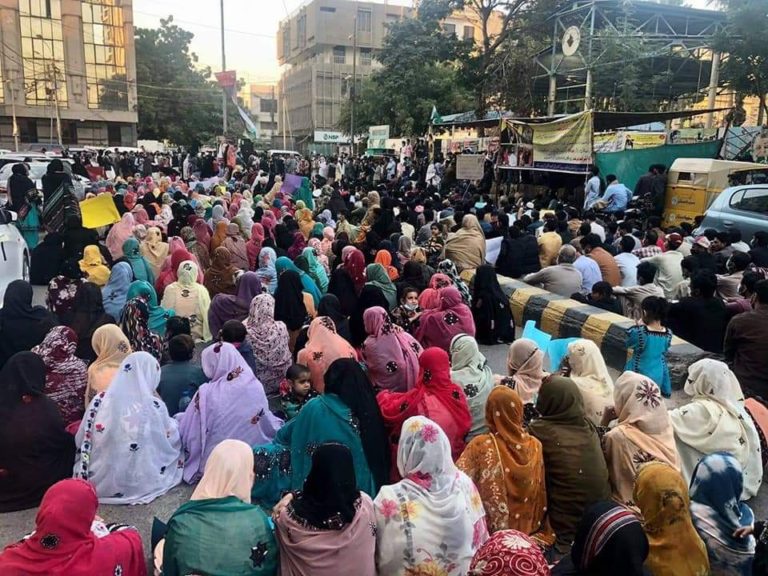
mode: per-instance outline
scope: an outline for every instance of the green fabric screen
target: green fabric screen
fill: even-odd
[[[668,170],[676,158],[716,158],[722,145],[721,139],[707,142],[690,144],[666,145],[634,150],[626,150],[619,152],[595,153],[596,163],[600,171],[600,175],[603,181],[608,174],[615,174],[620,182],[632,190],[640,177],[647,172],[649,166],[655,164],[663,164]]]

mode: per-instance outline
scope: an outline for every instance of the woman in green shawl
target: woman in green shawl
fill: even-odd
[[[149,318],[148,325],[151,331],[163,337],[166,335],[166,323],[169,317],[175,316],[175,311],[170,309],[165,309],[159,305],[155,289],[147,281],[136,280],[130,284],[127,295],[127,300],[129,301],[136,297],[140,297],[146,301],[149,311]]]
[[[250,489],[253,478],[253,453],[250,447],[242,441],[229,439],[218,444],[208,457],[203,477],[188,502],[175,512],[168,523],[165,539],[155,548],[155,565],[162,558],[162,576],[182,576],[190,574],[225,574],[229,576],[273,576],[277,574],[278,562],[278,548],[270,520],[261,508],[251,504]]]
[[[359,363],[351,358],[335,360],[324,375],[325,389],[323,395],[307,402],[295,418],[286,423],[278,432],[273,443],[254,447],[255,471],[252,499],[264,507],[273,507],[287,490],[300,490],[312,466],[312,455],[317,447],[328,442],[340,443],[348,447],[352,454],[358,488],[373,497],[378,493],[378,489],[388,481],[389,463],[389,449],[384,425],[371,383]]]
[[[133,271],[134,279],[145,281],[154,286],[155,280],[154,275],[148,263],[141,254],[139,241],[132,236],[123,243],[123,256],[122,260],[130,264]]]
[[[299,268],[287,257],[279,257],[275,262],[275,267],[278,277],[287,270],[291,270],[299,274],[303,287],[303,291],[311,295],[313,299],[315,307],[317,307],[322,296],[322,295],[318,286],[309,274]]]
[[[530,433],[542,443],[546,473],[547,507],[550,523],[557,536],[555,548],[559,554],[567,553],[575,536],[577,526],[587,508],[595,502],[611,499],[611,491],[607,467],[596,428],[586,417],[581,393],[577,385],[570,379],[552,375],[542,384],[536,404],[540,417],[530,424]]]
[[[309,267],[309,273],[315,281],[323,294],[327,293],[329,282],[328,275],[317,257],[313,247],[308,247],[303,250],[302,255],[305,256]]]
[[[371,285],[380,289],[388,302],[390,311],[397,306],[397,289],[390,279],[386,269],[380,264],[374,264],[367,265],[365,272],[366,278],[366,285]]]
[[[311,184],[309,178],[304,177],[299,188],[294,191],[293,198],[295,202],[301,200],[310,211],[314,211],[314,200],[312,195]]]

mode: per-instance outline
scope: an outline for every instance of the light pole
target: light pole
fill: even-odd
[[[353,33],[353,47],[352,70],[352,79],[350,87],[350,158],[354,156],[354,144],[355,122],[355,99],[356,77],[356,64],[357,42],[357,13],[354,18]]]
[[[222,68],[222,72],[226,71],[225,37],[224,22],[224,0],[220,0],[221,28],[221,46]],[[223,88],[222,104],[223,124],[223,134],[225,137],[228,130],[227,113],[227,89]]]
[[[49,69],[47,61],[46,64],[46,75],[48,75],[50,69],[50,75],[53,87],[52,92],[52,98],[55,114],[57,138],[57,142],[60,147],[62,145],[61,122],[58,97],[58,79],[57,77],[58,71],[53,53]],[[43,48],[43,58],[47,59],[45,55],[45,50],[46,42],[42,35],[38,34],[35,38],[41,40]]]

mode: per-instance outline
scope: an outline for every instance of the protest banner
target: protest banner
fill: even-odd
[[[112,194],[104,193],[93,198],[80,202],[80,207],[83,227],[93,229],[109,225],[120,221],[120,215],[115,205]]]
[[[462,180],[479,180],[483,178],[484,174],[484,169],[485,155],[479,154],[461,154],[457,156],[456,175],[457,179]]]

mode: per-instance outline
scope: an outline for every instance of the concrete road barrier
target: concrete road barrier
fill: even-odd
[[[539,328],[557,338],[579,337],[591,340],[598,345],[608,366],[619,371],[623,371],[628,355],[626,344],[627,330],[635,324],[632,320],[624,316],[608,312],[527,284],[518,280],[498,276],[501,287],[508,296],[516,325],[521,327],[529,320],[534,320]],[[673,388],[682,388],[686,379],[688,366],[697,360],[712,355],[677,337],[673,337],[672,343],[667,355],[667,362],[670,370]]]

